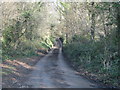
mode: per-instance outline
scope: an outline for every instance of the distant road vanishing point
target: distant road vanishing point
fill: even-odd
[[[76,74],[77,72],[72,69],[68,66],[64,60],[64,58],[62,54],[62,48],[60,44],[60,47],[55,47],[44,57],[36,64],[34,70],[30,73],[29,78],[30,79],[26,82],[24,83],[26,84],[31,88],[97,88],[98,86],[98,85],[80,76]],[[60,43],[61,43],[59,39],[58,41]]]

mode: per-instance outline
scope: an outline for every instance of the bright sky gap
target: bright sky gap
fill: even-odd
[[[57,1],[66,2],[119,2],[120,0],[1,0],[0,2],[41,2],[39,1],[46,2],[59,2]]]

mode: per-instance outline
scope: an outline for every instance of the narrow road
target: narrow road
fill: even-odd
[[[30,75],[29,76],[28,75],[29,79],[25,84],[26,84],[31,88],[97,88],[98,86],[94,83],[93,83],[86,79],[76,74],[77,72],[72,69],[65,63],[64,58],[62,54],[62,48],[60,47],[58,48],[54,48],[44,57],[37,63],[34,69]]]

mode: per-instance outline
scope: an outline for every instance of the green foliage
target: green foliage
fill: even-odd
[[[21,9],[16,6],[16,8],[18,8],[16,12],[18,12],[14,18],[15,19],[6,20],[11,23],[7,25],[6,24],[3,28],[2,37],[2,54],[3,60],[9,59],[13,59],[18,57],[31,56],[36,55],[35,50],[39,49],[41,47],[47,48],[42,45],[40,45],[40,44],[42,40],[40,42],[40,38],[33,38],[37,35],[35,34],[37,33],[33,32],[36,28],[37,30],[37,21],[35,21],[35,16],[32,14],[39,11],[35,11],[41,8],[43,4],[40,2],[37,4],[35,4],[36,6],[30,6],[33,8],[31,9],[27,9],[26,10],[27,6],[23,9]],[[51,45],[50,41],[46,41],[46,43],[49,43],[49,47],[51,47]],[[34,4],[30,4],[30,5],[34,5]],[[38,42],[39,40],[39,44]],[[19,4],[18,5],[19,7]]]
[[[23,12],[22,16],[27,19],[31,17],[29,16],[31,16],[29,11],[24,11],[26,12]]]
[[[52,37],[51,38],[47,38],[43,41],[41,43],[42,46],[48,48],[54,47],[53,46],[53,41],[54,41]]]
[[[120,60],[117,56],[116,54],[115,56],[115,52],[117,52],[116,46],[117,47],[114,43],[114,41],[113,43],[111,38],[111,43],[108,47],[107,46],[108,50],[109,51],[105,52],[106,45],[105,47],[104,40],[105,39],[99,40],[101,41],[96,41],[92,42],[89,40],[87,40],[87,38],[80,36],[75,35],[72,39],[72,43],[66,43],[68,44],[64,45],[64,49],[63,49],[65,54],[74,65],[75,66],[83,68],[89,72],[93,73],[99,76],[97,78],[98,78],[104,81],[105,82],[109,83],[113,83],[115,85],[117,84],[112,82],[116,82],[114,81],[118,82],[119,81],[118,78],[120,75],[118,67],[119,67],[119,60]],[[107,54],[109,58],[110,59],[105,62],[110,64],[107,65],[109,66],[104,66],[104,62],[106,58],[106,56]],[[110,38],[109,38],[106,40],[110,41]],[[99,74],[100,75],[102,76],[100,78]],[[112,34],[114,34],[113,32]],[[79,41],[80,39],[80,43]]]
[[[68,3],[60,2],[60,3],[65,9],[69,9],[70,8],[70,4]]]
[[[119,73],[120,67],[120,47],[119,49],[120,43],[120,36],[119,32],[120,28],[119,21],[119,10],[120,3],[96,2],[90,2],[82,3],[74,2],[76,3],[62,2],[58,3],[57,7],[56,7],[59,13],[57,15],[55,12],[55,16],[51,17],[54,11],[51,13],[47,13],[51,10],[54,10],[52,4],[51,6],[46,3],[41,2],[37,2],[35,3],[16,3],[18,4],[12,3],[16,6],[11,9],[10,8],[6,6],[10,4],[7,4],[3,11],[3,15],[4,19],[2,31],[3,31],[2,42],[2,49],[0,52],[2,51],[3,60],[9,59],[13,59],[19,57],[29,56],[36,55],[35,51],[41,48],[45,48],[45,50],[52,48],[56,37],[62,37],[64,40],[63,44],[64,48],[64,52],[69,59],[75,66],[84,68],[86,70],[93,73],[97,74],[101,80],[105,82],[109,82],[113,83],[116,85],[118,85],[114,82],[119,82],[120,71]],[[58,16],[60,16],[59,20]],[[10,5],[11,7],[11,2]],[[53,21],[56,20],[55,22]]]
[[[13,32],[15,30],[14,26],[11,26],[7,27],[3,33],[4,40],[3,40],[6,45],[8,44],[8,46],[10,42],[11,42],[14,35]]]
[[[69,3],[60,2],[61,5],[63,8],[59,7],[62,10],[63,13],[67,14],[67,10],[69,10],[70,9],[70,4]],[[65,8],[63,9],[63,8]]]

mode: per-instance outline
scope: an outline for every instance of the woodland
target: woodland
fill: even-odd
[[[1,13],[2,11],[0,18],[2,22],[1,21],[0,31],[3,35],[0,35],[0,42],[1,42],[0,46],[2,47],[0,51],[2,60],[3,62],[8,59],[12,60],[15,58],[28,57],[37,56],[36,51],[36,50],[43,49],[47,51],[53,47],[55,42],[56,38],[61,37],[63,40],[63,52],[65,57],[67,58],[66,61],[71,63],[73,67],[77,68],[77,70],[81,68],[88,72],[89,73],[93,74],[101,81],[106,84],[106,83],[115,86],[120,86],[120,3],[118,2],[58,2],[54,3],[40,2],[2,2],[4,3],[0,3]]]

